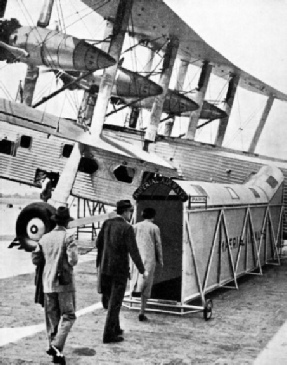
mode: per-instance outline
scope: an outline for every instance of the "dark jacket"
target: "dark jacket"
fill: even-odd
[[[112,276],[118,276],[129,277],[129,254],[142,275],[144,272],[144,267],[139,253],[133,228],[122,216],[115,216],[117,217],[105,221],[99,233],[96,244],[98,250],[97,265],[101,274]]]

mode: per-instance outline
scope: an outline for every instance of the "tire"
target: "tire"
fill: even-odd
[[[56,210],[53,206],[45,202],[36,202],[30,204],[23,209],[19,215],[16,222],[16,236],[20,243],[20,248],[24,249],[27,252],[32,252],[36,247],[38,242],[42,235],[50,231],[55,227],[55,223],[50,219],[53,214],[55,214]]]

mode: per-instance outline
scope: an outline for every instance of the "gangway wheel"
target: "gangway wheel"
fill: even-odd
[[[212,315],[212,313],[213,303],[211,299],[207,299],[205,303],[205,305],[203,311],[203,316],[206,321],[210,319],[211,319]]]

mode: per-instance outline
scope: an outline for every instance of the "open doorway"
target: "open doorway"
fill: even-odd
[[[162,197],[160,196],[146,196],[138,201],[137,208],[137,221],[142,221],[141,213],[144,208],[150,207],[156,210],[155,224],[159,226],[161,233],[163,256],[164,265],[163,269],[157,266],[154,278],[154,282],[151,295],[151,299],[163,299],[180,301],[181,297],[182,263],[182,236],[183,232],[182,221],[183,208],[182,201],[175,195]]]

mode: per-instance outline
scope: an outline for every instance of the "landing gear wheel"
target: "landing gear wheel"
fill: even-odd
[[[52,215],[56,213],[56,209],[47,203],[43,202],[37,202],[28,205],[22,210],[17,219],[16,224],[16,231],[17,239],[19,240],[21,248],[25,249],[25,251],[29,252],[33,251],[36,247],[38,242],[42,235],[50,231],[55,227],[55,223],[50,219]]]
[[[203,316],[206,321],[210,319],[211,319],[212,315],[212,313],[213,303],[211,299],[207,299],[205,303],[205,305],[203,311]]]

